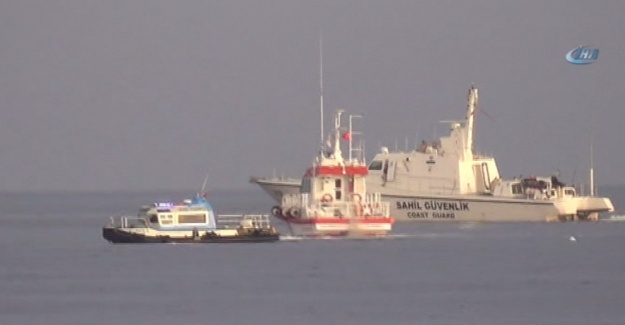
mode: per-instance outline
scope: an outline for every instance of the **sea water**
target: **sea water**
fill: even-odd
[[[147,203],[183,199],[187,193],[175,192],[116,193],[0,193],[0,325],[141,324],[359,324],[494,324],[547,324],[554,325],[625,324],[625,222],[567,223],[428,223],[396,224],[392,235],[381,240],[345,239],[311,240],[288,236],[285,226],[273,220],[285,233],[284,240],[277,243],[184,245],[180,244],[114,245],[102,240],[101,229],[111,215],[134,213],[139,206]],[[260,189],[237,191],[214,191],[209,197],[218,213],[268,212],[273,203]],[[611,196],[619,214],[620,208],[625,206],[625,187],[614,187],[601,193]]]

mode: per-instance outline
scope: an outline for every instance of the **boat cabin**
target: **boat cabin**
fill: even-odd
[[[473,87],[469,90],[466,121],[445,121],[450,124],[449,134],[432,141],[423,141],[416,149],[404,152],[400,151],[389,152],[388,147],[382,147],[380,152],[375,155],[369,166],[369,175],[367,184],[372,191],[388,194],[415,193],[443,195],[482,194],[491,192],[490,183],[500,175],[494,158],[474,152],[473,143],[473,137],[474,115],[477,103],[477,90]]]
[[[204,198],[195,198],[191,200],[185,200],[180,203],[175,203],[165,202],[155,203],[151,206],[144,206],[140,211],[138,217],[144,220],[146,226],[156,229],[191,229],[195,228],[200,229],[213,229],[217,228],[215,215],[211,206]]]
[[[350,201],[355,198],[362,197],[365,192],[365,177],[367,173],[367,168],[363,165],[356,165],[352,166],[317,166],[309,168],[303,178],[301,192],[306,193],[324,202],[339,201]]]

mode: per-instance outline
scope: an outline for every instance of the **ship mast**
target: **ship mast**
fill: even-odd
[[[343,160],[340,141],[341,137],[341,117],[344,112],[344,110],[342,109],[338,109],[336,113],[335,124],[335,130],[333,152],[334,159],[338,162],[342,164]]]
[[[472,152],[473,148],[473,136],[474,118],[476,107],[478,103],[478,90],[472,85],[469,90],[468,99],[467,116],[467,120],[466,131],[467,129],[465,148],[465,152]]]
[[[324,136],[324,130],[323,126],[324,114],[323,88],[323,67],[322,44],[322,35],[320,31],[319,46],[320,69],[320,77],[319,81],[320,87],[320,137],[321,153],[323,156]]]

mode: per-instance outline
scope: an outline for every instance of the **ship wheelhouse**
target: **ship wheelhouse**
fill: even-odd
[[[367,173],[367,167],[363,165],[356,165],[352,166],[317,166],[309,168],[303,178],[302,185],[302,193],[308,194],[313,200],[317,200],[323,203],[334,201],[352,201],[355,197],[361,199],[366,192],[365,181],[365,177]]]
[[[175,205],[172,203],[155,203],[153,208],[145,211],[145,220],[147,220],[149,227],[157,229],[170,229],[193,228],[216,228],[214,212],[209,207],[202,205],[193,205],[189,204],[181,205]]]

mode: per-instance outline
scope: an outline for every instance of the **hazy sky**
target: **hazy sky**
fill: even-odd
[[[369,158],[383,145],[413,148],[416,141],[446,134],[447,126],[438,121],[465,117],[467,88],[473,83],[480,89],[480,108],[488,114],[479,114],[476,123],[476,151],[496,156],[501,176],[550,175],[558,168],[564,181],[588,182],[591,134],[594,139],[595,172],[597,184],[625,184],[625,1],[413,1],[267,1],[138,1],[47,1],[0,1],[0,6],[0,190],[102,190],[185,189],[199,187],[208,172],[210,188],[249,188],[248,176],[301,175],[317,151],[319,143],[319,33],[323,33],[324,97],[327,118],[339,107],[353,113],[363,113],[366,148]],[[598,61],[587,66],[573,65],[565,60],[566,53],[581,44],[601,49]]]

